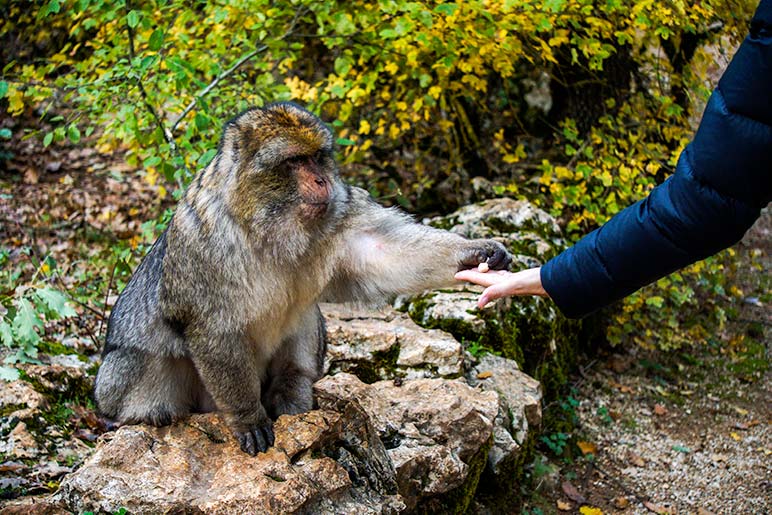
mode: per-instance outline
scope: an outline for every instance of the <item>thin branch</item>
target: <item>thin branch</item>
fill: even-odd
[[[170,133],[174,133],[182,120],[193,110],[200,100],[208,94],[224,79],[234,73],[237,69],[257,55],[268,49],[268,45],[263,45],[245,54],[229,68],[216,77],[199,93],[192,100],[181,113],[172,125]],[[285,32],[277,41],[282,41],[292,34],[303,9],[298,9],[295,14],[289,27]]]
[[[135,82],[139,90],[146,107],[155,120],[157,126],[161,130],[165,140],[170,147],[172,153],[179,157],[183,167],[187,175],[192,175],[186,164],[184,158],[181,154],[177,146],[172,133],[165,125],[157,111],[150,101],[140,76]],[[134,32],[127,20],[126,26],[128,34],[130,61],[133,62],[135,55]],[[129,1],[126,5],[127,12],[131,9]],[[178,187],[182,189],[182,184],[180,179],[178,179]]]
[[[172,125],[169,133],[173,133],[177,128],[180,123],[196,106],[200,98],[204,97],[214,89],[222,80],[230,75],[245,63],[268,48],[267,44],[260,47],[246,54],[229,68],[220,74],[199,93],[195,97],[185,108]]]

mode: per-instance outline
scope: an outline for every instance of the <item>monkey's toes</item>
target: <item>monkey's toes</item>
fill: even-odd
[[[269,447],[273,446],[274,442],[274,434],[271,421],[267,424],[253,428],[244,432],[234,432],[235,435],[239,442],[242,451],[254,456],[259,452],[266,452]]]

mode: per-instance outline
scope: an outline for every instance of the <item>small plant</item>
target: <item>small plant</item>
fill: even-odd
[[[10,292],[0,297],[0,340],[4,346],[15,351],[4,360],[5,365],[17,363],[37,363],[38,349],[46,322],[77,315],[61,292],[53,288],[42,278],[56,267],[52,259],[46,258],[38,265],[30,281],[26,281],[14,287],[7,288],[17,282],[22,274],[20,267],[8,267],[10,253],[4,248],[0,253],[0,265],[5,265],[0,275],[0,282],[3,286],[3,290]],[[0,365],[0,379],[13,380],[18,378],[18,371],[13,367]],[[29,255],[28,248],[21,251]]]
[[[558,432],[543,436],[539,439],[557,456],[562,456],[570,439],[570,435],[562,432]]]

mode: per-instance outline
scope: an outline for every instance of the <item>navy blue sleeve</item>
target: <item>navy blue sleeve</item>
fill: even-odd
[[[752,21],[750,33],[741,45],[710,99],[695,138],[681,153],[674,175],[654,189],[647,198],[620,212],[608,222],[544,265],[541,271],[542,285],[566,317],[581,317],[629,294],[643,286],[680,268],[711,255],[737,242],[758,217],[761,209],[772,199],[772,0],[762,0]]]

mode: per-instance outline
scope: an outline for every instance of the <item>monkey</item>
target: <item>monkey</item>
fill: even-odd
[[[193,412],[220,411],[243,451],[254,456],[274,445],[273,422],[281,414],[296,414],[312,409],[312,384],[321,377],[326,343],[325,323],[318,302],[383,303],[397,296],[452,285],[454,273],[486,262],[491,269],[507,269],[512,257],[500,242],[484,239],[468,240],[457,234],[417,223],[404,212],[377,204],[366,191],[342,181],[335,158],[333,133],[318,117],[295,103],[281,102],[247,110],[225,124],[215,158],[195,175],[183,194],[166,230],[159,236],[119,296],[109,318],[102,363],[95,381],[95,399],[102,414],[120,424],[144,423],[163,427]]]

